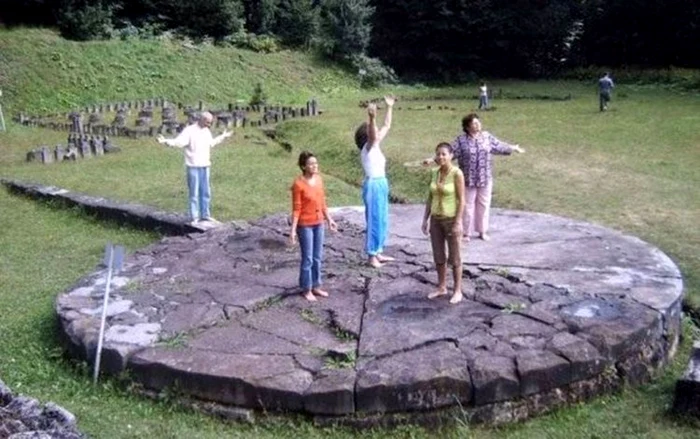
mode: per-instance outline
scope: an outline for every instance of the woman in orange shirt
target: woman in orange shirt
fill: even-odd
[[[310,301],[316,301],[316,295],[323,297],[328,297],[328,293],[321,289],[321,269],[323,254],[324,228],[324,219],[332,232],[337,230],[337,225],[329,215],[326,203],[323,182],[318,169],[318,162],[314,154],[308,151],[304,151],[299,155],[298,164],[303,174],[295,179],[292,188],[293,209],[290,242],[295,245],[298,236],[301,252],[301,261],[299,282],[304,298]]]

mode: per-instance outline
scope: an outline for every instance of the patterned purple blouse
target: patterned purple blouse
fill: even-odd
[[[485,187],[492,178],[492,154],[510,155],[514,149],[512,145],[502,142],[487,132],[482,131],[475,137],[471,137],[465,133],[460,135],[453,141],[452,145],[454,157],[458,162],[459,167],[463,172],[465,179],[465,186],[470,187]]]

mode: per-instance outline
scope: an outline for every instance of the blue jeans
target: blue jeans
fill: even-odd
[[[187,166],[187,180],[189,196],[189,212],[191,220],[205,219],[211,217],[210,210],[211,193],[210,188],[210,167],[191,167]]]
[[[323,254],[324,230],[324,223],[313,226],[299,226],[297,229],[297,234],[301,250],[301,262],[299,278],[299,284],[303,291],[306,292],[321,286],[321,273]]]
[[[386,177],[368,178],[364,180],[362,193],[365,210],[366,228],[365,252],[370,256],[375,256],[383,251],[388,232],[389,198],[389,186]]]
[[[488,106],[488,97],[486,96],[481,95],[479,98],[479,109],[486,109]]]

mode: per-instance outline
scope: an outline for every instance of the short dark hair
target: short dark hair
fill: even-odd
[[[307,161],[311,158],[315,157],[314,153],[313,153],[309,151],[302,151],[299,156],[298,161],[298,165],[301,170],[304,171],[304,167],[306,166]]]
[[[367,132],[368,128],[368,122],[364,122],[356,129],[354,137],[355,143],[358,149],[362,149],[365,144],[366,144],[368,140],[368,136]]]
[[[451,155],[453,153],[453,149],[451,144],[446,142],[442,142],[438,143],[435,149],[436,152],[440,149],[444,148],[445,150],[446,148]]]
[[[479,119],[479,116],[475,113],[470,113],[465,116],[462,120],[462,127],[464,132],[468,132],[468,128],[474,119]]]

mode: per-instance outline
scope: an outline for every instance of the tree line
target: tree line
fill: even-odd
[[[700,45],[700,1],[693,0],[261,0],[3,0],[0,21],[7,25],[56,26],[67,39],[84,40],[108,37],[131,32],[135,34],[173,32],[196,39],[210,38],[218,42],[246,42],[261,50],[279,45],[294,48],[314,48],[332,60],[348,63],[373,81],[392,80],[395,70],[400,76],[456,80],[482,75],[525,78],[553,76],[566,69],[590,66],[633,66],[641,68],[700,67],[697,49]]]

